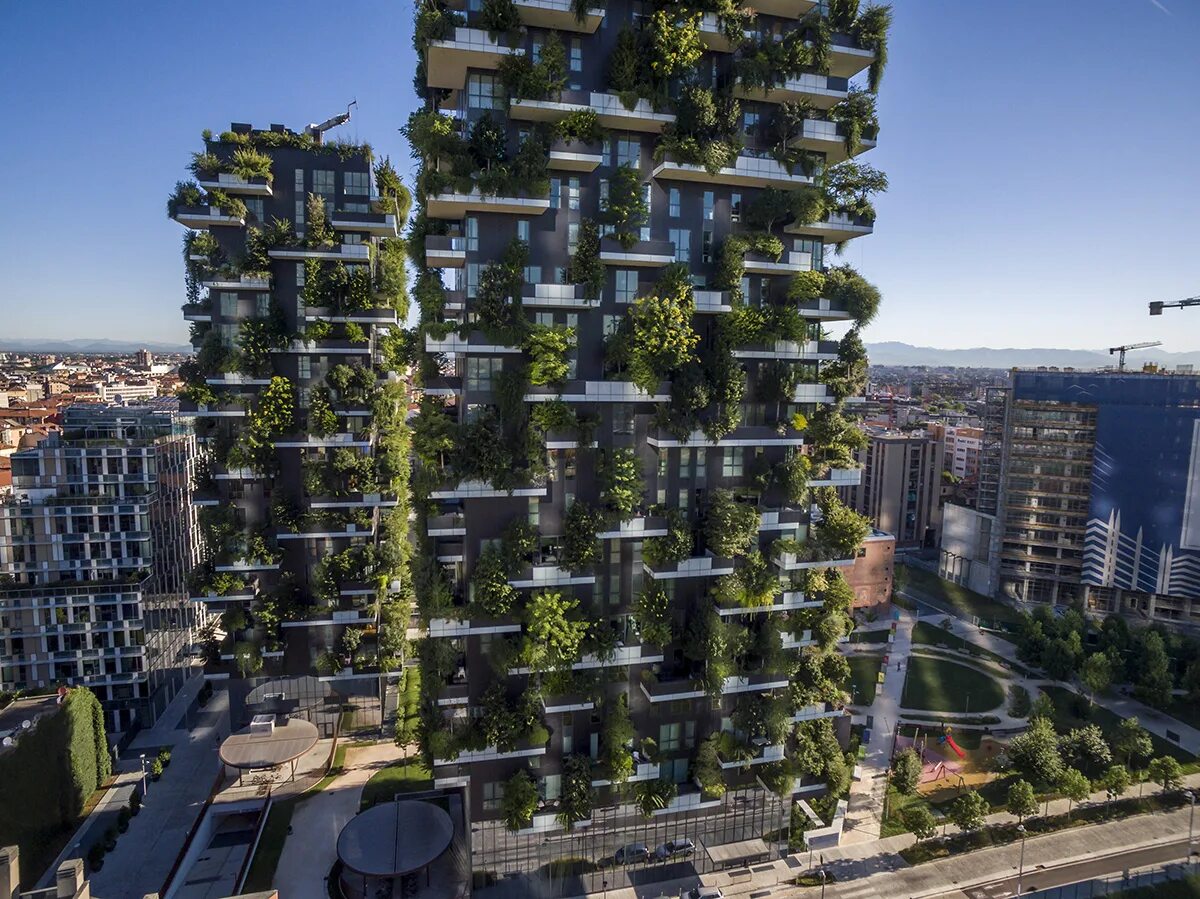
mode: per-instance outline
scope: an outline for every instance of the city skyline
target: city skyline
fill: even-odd
[[[1187,42],[1200,10],[1146,1],[1080,17],[1065,5],[1036,9],[1039,29],[1028,29],[1028,15],[995,16],[989,9],[921,2],[898,7],[879,108],[886,136],[870,163],[892,174],[891,190],[877,199],[882,225],[869,245],[850,247],[845,258],[884,291],[884,311],[863,335],[867,342],[898,341],[949,348],[1052,345],[1085,349],[1158,338],[1175,353],[1200,348],[1200,321],[1184,312],[1149,320],[1144,303],[1196,294],[1185,267],[1175,264],[1194,240],[1194,227],[1145,229],[1146,222],[1187,222],[1186,211],[1199,197],[1183,148],[1200,132],[1200,112],[1185,93],[1200,68]],[[51,29],[30,10],[15,8],[5,14],[25,40],[3,63],[8,76],[0,94],[38,140],[8,142],[0,158],[23,176],[8,186],[9,208],[24,210],[0,223],[1,310],[8,338],[114,338],[183,344],[187,338],[177,310],[179,233],[163,212],[163,185],[178,177],[177,153],[195,144],[197,123],[220,129],[232,118],[257,124],[275,120],[294,128],[335,115],[357,98],[353,120],[336,133],[349,140],[367,140],[409,177],[412,163],[400,128],[415,104],[407,83],[414,67],[409,9],[372,10],[362,52],[332,64],[312,23],[319,7],[303,3],[283,22],[268,7],[236,8],[250,38],[228,37],[223,53],[259,53],[267,71],[285,72],[294,89],[280,92],[273,76],[247,91],[237,67],[193,68],[165,36],[185,25],[182,9],[148,9],[134,22],[119,21],[97,9],[82,9]],[[65,171],[96,173],[88,202],[117,214],[106,227],[94,229],[64,267],[53,224],[77,192]],[[1138,222],[1138,265],[1098,264],[1120,222]],[[1127,165],[1152,170],[1155,180],[1110,177]],[[1112,59],[1154,60],[1132,71],[1112,65]],[[1074,38],[1067,68],[1059,36]],[[977,177],[988,170],[1020,172],[1018,177]],[[1163,137],[1159,123],[1169,121],[1174,140]],[[214,15],[234,8],[217,2]]]

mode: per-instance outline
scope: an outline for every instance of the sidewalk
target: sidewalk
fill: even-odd
[[[117,814],[141,779],[140,750],[168,746],[172,747],[172,762],[158,782],[149,782],[140,814],[131,819],[128,831],[120,836],[113,852],[106,854],[102,870],[90,874],[91,894],[96,899],[120,899],[160,891],[210,793],[219,768],[215,733],[228,734],[227,693],[217,690],[202,714],[193,716],[197,725],[190,731],[178,726],[202,685],[203,678],[195,675],[186,683],[153,727],[138,734],[118,764],[119,774],[115,785],[83,824],[64,853],[43,876],[38,886],[53,886],[56,867],[67,858],[86,857],[89,848],[116,822]]]

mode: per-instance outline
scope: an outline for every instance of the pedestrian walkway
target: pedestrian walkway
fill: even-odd
[[[66,850],[43,876],[38,887],[53,886],[56,867],[68,858],[83,857],[117,819],[119,811],[142,780],[140,751],[170,747],[172,754],[171,763],[157,783],[148,780],[140,814],[131,819],[128,831],[120,836],[114,850],[106,855],[101,870],[90,874],[91,894],[96,899],[123,899],[161,890],[212,790],[220,767],[217,752],[217,733],[228,735],[227,702],[225,691],[215,691],[203,714],[196,715],[192,731],[182,726],[189,720],[187,713],[203,684],[203,677],[196,676],[189,679],[153,727],[139,733],[119,762],[117,781],[78,831]]]

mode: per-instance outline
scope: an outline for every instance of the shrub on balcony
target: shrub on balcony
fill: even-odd
[[[210,206],[216,208],[224,215],[237,219],[245,219],[248,214],[247,206],[240,198],[231,196],[222,190],[209,190],[207,199]]]
[[[551,30],[545,35],[538,59],[534,61],[530,55],[524,52],[504,56],[498,68],[498,73],[509,97],[530,100],[558,100],[567,80],[567,62],[564,46],[556,31]]]
[[[270,372],[270,355],[273,350],[280,350],[287,346],[286,326],[280,310],[274,305],[267,318],[243,320],[239,326],[239,345],[241,353],[241,370],[247,374],[261,376]]]
[[[729,558],[745,555],[757,541],[759,520],[758,512],[754,507],[735,500],[732,492],[726,489],[719,488],[710,492],[708,506],[705,513],[704,532],[707,547],[718,556]]]
[[[587,755],[573,754],[565,758],[563,764],[562,784],[556,821],[569,833],[577,822],[590,820],[593,806],[593,792],[591,784],[591,760]]]
[[[693,71],[702,58],[705,48],[700,36],[701,12],[685,12],[660,8],[653,12],[644,25],[648,35],[649,69],[655,78],[664,81]]]
[[[796,27],[784,34],[781,40],[775,40],[774,35],[768,35],[743,48],[734,65],[735,75],[745,88],[752,90],[762,90],[765,96],[770,88],[790,77],[795,77],[807,71],[827,72],[832,36],[828,21],[815,9],[800,20]]]
[[[827,279],[825,274],[819,271],[812,270],[795,273],[788,282],[788,299],[801,303],[811,302],[822,297],[825,290]]]
[[[585,298],[592,300],[598,299],[605,282],[606,272],[605,265],[600,259],[600,236],[598,224],[593,219],[583,219],[580,225],[575,251],[570,258],[566,276],[569,283],[585,285]]]
[[[602,202],[601,222],[610,227],[612,234],[627,251],[638,241],[640,229],[649,223],[649,212],[642,183],[638,169],[629,163],[624,163],[617,168],[610,180],[608,195]]]
[[[564,671],[580,658],[581,646],[590,626],[589,622],[571,617],[577,613],[580,601],[555,591],[543,590],[534,594],[526,609],[526,639],[523,653],[527,665],[535,672]]]
[[[628,372],[630,381],[649,394],[655,392],[660,381],[689,362],[701,336],[691,327],[695,307],[692,287],[681,267],[672,266],[659,281],[651,293],[636,300],[621,321],[617,332],[609,338],[606,349],[609,367]]]
[[[868,363],[866,351],[856,326],[845,334],[839,344],[837,360],[828,364],[822,369],[821,378],[837,401],[842,402],[849,397],[862,394],[866,387],[868,374],[867,369]]]
[[[215,556],[223,554],[237,530],[236,517],[236,507],[231,504],[201,507],[197,515],[198,522],[207,554]]]
[[[676,564],[692,556],[694,542],[691,524],[680,510],[668,507],[665,511],[667,535],[647,538],[643,545],[643,558],[649,564],[656,567]]]
[[[195,178],[203,180],[215,179],[225,168],[221,160],[214,154],[206,150],[202,152],[193,152],[189,169]]]
[[[324,198],[317,194],[309,193],[306,198],[306,216],[305,243],[306,247],[314,249],[333,247],[337,241],[336,234],[328,217]]]
[[[476,562],[471,582],[473,603],[487,616],[498,618],[508,616],[519,597],[519,592],[508,583],[509,575],[499,549],[489,546],[483,550]]]
[[[765,737],[770,744],[778,745],[785,741],[791,729],[793,708],[789,698],[781,695],[753,694],[746,694],[738,700],[732,714],[732,724],[735,729],[752,737]]]
[[[507,828],[514,832],[530,825],[540,801],[537,786],[526,771],[521,770],[504,782],[501,803],[501,816]]]
[[[804,498],[807,492],[808,481],[812,471],[812,463],[810,457],[798,451],[791,451],[779,465],[778,477],[779,485],[790,503],[800,503]]]
[[[664,648],[674,640],[674,632],[671,599],[662,587],[651,582],[641,590],[632,611],[633,617],[642,640],[646,643]]]
[[[237,176],[247,180],[258,178],[265,178],[269,184],[272,179],[272,160],[269,155],[251,147],[240,147],[234,150],[230,165],[230,171]]]
[[[660,163],[668,153],[678,162],[703,166],[709,174],[715,175],[720,169],[734,164],[742,147],[740,103],[726,93],[716,97],[708,88],[697,86],[684,86],[675,104],[675,120],[664,127],[663,134],[654,151],[654,159]]]
[[[654,812],[667,808],[678,795],[678,788],[675,783],[658,778],[637,783],[634,791],[635,803],[644,817],[649,818],[653,816]]]
[[[885,192],[888,187],[887,175],[871,166],[848,160],[826,169],[824,175],[824,189],[827,205],[832,211],[871,223],[875,221],[876,213],[871,197],[875,194]]]
[[[713,588],[713,595],[717,603],[724,607],[740,607],[752,608],[771,604],[777,596],[783,592],[783,587],[767,559],[759,552],[753,552],[746,556],[737,567],[733,574],[720,577]]]
[[[877,313],[881,298],[879,290],[848,265],[844,265],[827,269],[826,276],[825,295],[835,306],[844,307],[857,326],[862,327],[871,322]]]
[[[726,626],[711,604],[702,602],[689,614],[682,640],[682,650],[685,658],[701,667],[700,682],[706,693],[713,698],[720,697],[725,680],[732,672],[732,659]]]
[[[824,520],[816,530],[815,541],[828,558],[848,558],[853,557],[870,531],[870,524],[867,518],[844,505],[837,497],[836,492],[830,488],[822,490],[818,500]]]
[[[496,39],[502,34],[512,37],[518,33],[521,27],[520,14],[513,0],[482,0],[481,22],[492,38]]]
[[[597,113],[592,109],[576,109],[566,115],[554,125],[554,134],[557,138],[568,141],[576,140],[584,143],[593,144],[599,143],[604,140],[608,132],[600,123]]]
[[[574,327],[534,324],[525,337],[524,352],[529,360],[528,373],[529,383],[536,386],[560,384],[566,380],[569,374],[570,365],[566,355],[576,346],[576,333]]]
[[[167,202],[167,209],[168,217],[174,218],[179,208],[199,206],[203,203],[203,194],[198,184],[193,181],[178,181]]]
[[[250,642],[238,642],[233,647],[234,664],[242,678],[246,678],[255,675],[263,669],[263,660],[258,646]],[[161,763],[158,763],[160,768],[161,774]]]
[[[602,505],[625,520],[631,517],[642,502],[644,489],[640,460],[632,450],[621,448],[601,450],[597,466],[597,477]]]
[[[430,42],[436,40],[447,40],[453,37],[455,27],[465,23],[462,15],[451,10],[444,9],[433,0],[423,0],[418,4],[415,18],[413,43],[424,64],[424,53]]]
[[[488,264],[480,273],[474,305],[480,329],[490,339],[503,343],[520,344],[523,337],[529,329],[529,323],[522,313],[521,293],[524,282],[524,269],[528,259],[528,250],[525,242],[514,238],[507,246],[504,253],[499,259]]]
[[[855,154],[861,148],[863,138],[876,139],[878,132],[879,124],[876,106],[876,99],[873,93],[856,88],[851,88],[846,98],[833,106],[829,112],[830,120],[838,123],[843,132],[845,148],[848,154]]]
[[[868,89],[876,93],[879,88],[888,57],[888,35],[892,22],[892,9],[890,5],[879,6],[871,5],[858,16],[850,33],[860,46],[874,51],[875,57],[868,70]]]
[[[854,451],[863,449],[866,444],[866,436],[856,423],[848,418],[835,406],[823,406],[814,413],[806,431],[806,439],[815,449],[815,456],[820,462],[838,467],[846,467],[854,465]]]
[[[636,734],[630,719],[627,696],[623,692],[607,700],[604,706],[605,713],[600,736],[602,749],[601,758],[607,759],[608,777],[614,784],[625,783],[634,772],[634,762],[630,746]]]
[[[310,434],[319,437],[326,437],[338,431],[338,421],[330,403],[329,390],[323,387],[318,387],[311,391],[309,400],[308,417],[308,430]]]
[[[704,799],[717,799],[725,794],[724,772],[721,766],[722,733],[713,733],[699,745],[692,763],[692,776],[701,789]]]
[[[626,24],[621,28],[609,59],[608,76],[608,85],[616,93],[626,108],[634,108],[639,96],[648,91],[643,85],[642,69],[643,61],[638,35],[630,25]]]
[[[722,244],[718,253],[717,268],[714,274],[714,285],[717,289],[729,291],[733,305],[739,305],[743,300],[741,284],[744,272],[744,258],[747,253],[754,252],[776,261],[781,257],[784,250],[782,240],[768,233],[762,232],[747,233],[730,235]]]
[[[604,525],[604,515],[581,500],[575,500],[566,513],[559,560],[561,567],[571,571],[578,571],[600,563],[603,558],[602,545],[596,534]]]

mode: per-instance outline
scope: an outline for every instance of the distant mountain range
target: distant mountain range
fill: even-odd
[[[142,349],[161,354],[192,352],[192,346],[161,343],[105,339],[16,338],[0,337],[0,351],[32,353],[79,354],[127,354]]]
[[[873,365],[993,368],[1006,369],[1015,367],[1028,368],[1040,366],[1074,367],[1084,369],[1092,369],[1116,365],[1118,356],[1109,354],[1106,349],[1088,350],[1049,348],[990,348],[950,349],[916,346],[900,342],[866,343],[870,361]],[[1178,365],[1195,365],[1200,370],[1200,351],[1175,353],[1152,350],[1132,351],[1127,354],[1127,367],[1131,365],[1138,367],[1145,362],[1153,362],[1167,369],[1173,369]]]

